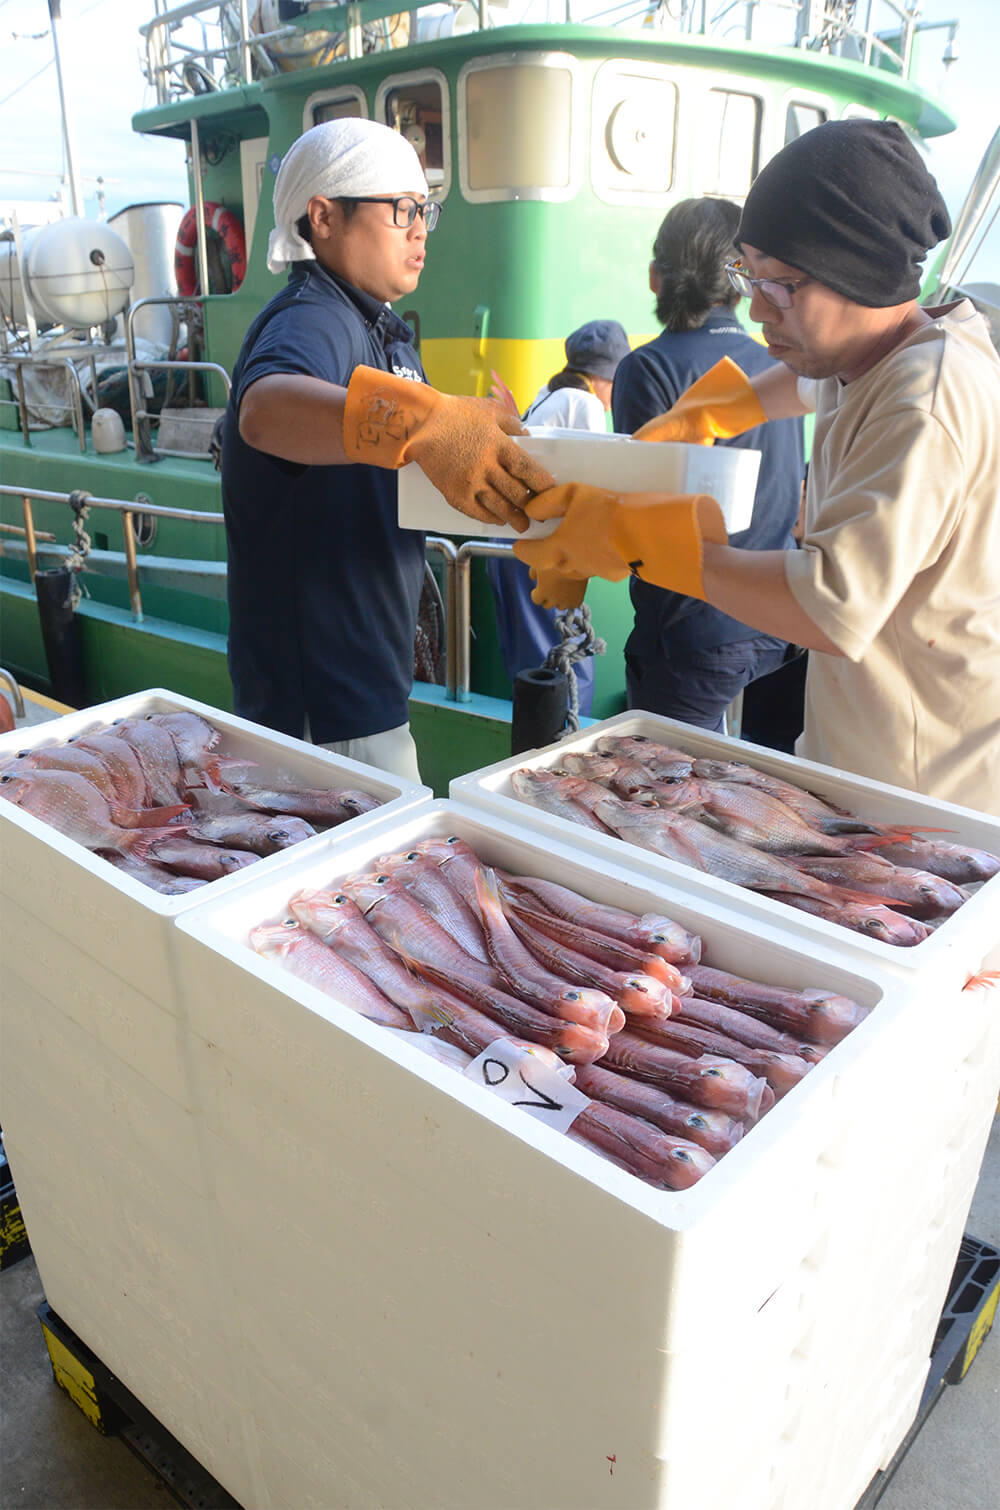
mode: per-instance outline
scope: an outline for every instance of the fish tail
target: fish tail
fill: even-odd
[[[111,816],[116,825],[126,828],[135,829],[166,825],[171,819],[190,812],[190,806],[186,804],[158,807],[140,810],[134,810],[115,804],[110,807]],[[181,826],[173,827],[172,832],[180,832]]]
[[[186,831],[186,825],[167,826],[127,830],[128,837],[119,842],[119,849],[131,856],[141,859],[153,858],[150,853],[156,843],[163,839],[178,837]]]

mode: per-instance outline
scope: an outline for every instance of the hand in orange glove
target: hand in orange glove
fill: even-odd
[[[618,582],[631,573],[652,584],[704,599],[702,576],[702,542],[726,544],[728,538],[719,504],[708,495],[621,494],[576,483],[551,488],[530,501],[526,510],[534,520],[564,516],[556,530],[546,538],[515,542],[514,554],[528,565],[537,584],[531,598],[546,607],[568,607],[573,580],[585,582],[592,575]]]
[[[669,411],[652,419],[635,431],[633,438],[650,441],[666,441],[711,444],[718,438],[730,438],[767,422],[767,417],[750,382],[737,364],[728,357],[724,357],[684,392]]]
[[[429,386],[361,365],[355,369],[347,389],[342,428],[344,448],[349,460],[393,470],[413,460],[454,509],[468,516],[490,524],[509,524],[521,532],[528,526],[524,505],[532,495],[553,485],[552,476],[509,437],[525,433],[521,422],[492,400],[442,394]]]

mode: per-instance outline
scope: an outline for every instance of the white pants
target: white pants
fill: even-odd
[[[326,743],[320,747],[336,753],[391,773],[403,779],[417,784],[421,783],[415,743],[407,724],[370,736]],[[311,740],[308,718],[303,737]]]

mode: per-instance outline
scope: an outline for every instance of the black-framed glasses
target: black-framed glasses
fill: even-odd
[[[759,289],[763,297],[774,307],[784,310],[791,308],[794,294],[803,284],[815,281],[811,276],[807,275],[795,280],[780,280],[765,278],[755,278],[750,275],[739,261],[725,264],[725,269],[731,285],[742,295],[752,298],[755,289]]]
[[[391,204],[393,208],[395,227],[407,229],[412,227],[418,215],[422,216],[427,234],[431,233],[437,225],[441,212],[441,204],[429,200],[421,202],[411,195],[396,197],[344,196],[339,197],[353,203]]]

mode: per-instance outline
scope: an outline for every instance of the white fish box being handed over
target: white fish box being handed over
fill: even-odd
[[[615,861],[645,876],[669,875],[696,893],[719,895],[748,918],[790,919],[812,936],[884,966],[959,985],[981,969],[1000,966],[1000,840],[1000,819],[679,722],[636,710],[597,723],[550,746],[499,762],[451,781],[453,800],[490,809],[540,832],[557,833],[583,851]],[[707,816],[689,829],[708,784],[718,780],[729,801],[738,801],[737,824],[745,821],[745,795],[757,791],[721,769],[720,762],[753,767],[780,797],[781,805],[813,795],[854,817],[818,834],[804,822],[794,824],[795,861],[812,868],[806,904],[824,908],[816,914],[775,898],[777,894],[756,871],[750,877],[761,890],[725,877],[737,873],[726,858],[704,848],[704,837],[716,834],[724,847],[733,828],[724,828],[733,809],[706,809]],[[573,800],[562,805],[542,790],[550,772],[605,786],[618,775],[595,764],[603,753],[615,760],[621,739],[664,745],[682,758],[659,766],[662,789],[633,769],[617,787],[604,792],[606,817],[642,843],[627,841]],[[842,882],[831,905],[821,873],[834,853],[857,847],[850,864],[870,855],[885,876],[887,860],[910,872],[902,905],[892,910],[889,893],[873,894],[871,881]],[[886,830],[913,831],[916,847],[951,844],[959,853],[931,859],[904,858]],[[678,813],[678,821],[663,837],[645,833],[642,805],[654,800],[668,821]],[[790,894],[789,849],[775,850],[785,894]],[[592,787],[578,794],[585,803],[597,795]],[[936,865],[942,868],[918,881],[912,871],[930,872]],[[782,789],[780,782],[797,788],[803,798]],[[628,803],[640,809],[629,824]],[[625,758],[640,760],[633,745]]]
[[[267,1504],[428,1504],[448,1510],[621,1508],[633,1510],[845,1510],[892,1453],[913,1415],[988,1130],[996,1055],[988,1056],[989,993],[970,993],[960,1012],[914,980],[842,951],[776,915],[747,921],[721,896],[692,896],[677,876],[644,877],[574,849],[573,836],[535,835],[516,812],[504,817],[438,801],[355,836],[332,833],[282,870],[190,910],[176,925],[210,1179],[219,1201],[220,1250],[232,1256],[232,1304],[247,1356],[234,1358],[234,1374],[247,1382]],[[418,1052],[416,1036],[371,1022],[249,944],[251,930],[286,919],[293,894],[325,888],[336,901],[359,872],[384,873],[393,857],[456,835],[490,866],[572,888],[589,901],[667,918],[700,937],[710,965],[777,986],[824,988],[855,1000],[869,1013],[689,1189],[655,1189],[541,1118],[491,1093],[490,1056],[470,1075]],[[281,1219],[260,1224],[259,1190],[281,1187]],[[918,1255],[901,1284],[901,1255]]]
[[[555,477],[557,483],[582,482],[620,492],[662,492],[712,495],[719,504],[730,535],[746,529],[751,521],[761,452],[744,448],[707,446],[684,443],[634,441],[632,436],[529,426],[528,435],[517,442]],[[510,539],[542,537],[555,530],[558,520],[532,522],[523,537],[510,526],[498,524],[485,525],[454,510],[415,463],[408,463],[399,471],[398,518],[401,527],[423,531]]]
[[[3,970],[21,974],[46,953],[42,939],[59,949],[68,944],[95,962],[99,972],[110,971],[165,1006],[173,1001],[168,952],[172,921],[207,889],[227,891],[241,884],[251,869],[280,865],[291,851],[284,847],[259,859],[231,841],[216,853],[205,843],[206,857],[237,867],[199,889],[173,895],[163,894],[13,801],[0,800],[0,894],[16,908],[26,931],[22,933],[9,921]],[[0,780],[7,784],[44,752],[57,758],[70,742],[124,720],[143,721],[156,714],[192,713],[219,731],[220,738],[211,755],[222,761],[217,768],[222,780],[242,778],[253,788],[280,786],[338,791],[347,789],[363,795],[357,806],[372,808],[345,821],[362,826],[387,807],[398,811],[430,798],[430,790],[296,739],[288,738],[202,703],[159,688],[133,694],[0,737]],[[87,989],[89,974],[77,961],[64,982],[49,975],[49,998],[63,1000],[63,990]],[[291,826],[277,823],[275,843],[284,843],[323,826],[298,820]],[[187,800],[210,811],[214,799],[203,785],[187,793]],[[158,833],[198,813],[182,814],[155,828]],[[147,828],[128,829],[141,845]]]

